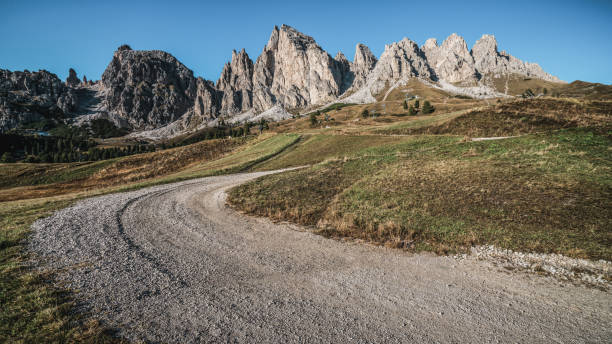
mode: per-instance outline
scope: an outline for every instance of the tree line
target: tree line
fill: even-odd
[[[269,128],[268,122],[263,119],[256,123],[245,123],[240,126],[230,126],[222,122],[217,126],[206,129],[195,135],[179,140],[157,144],[139,144],[122,147],[98,148],[98,143],[91,138],[92,131],[105,130],[115,130],[101,122],[96,124],[92,123],[91,127],[87,126],[69,126],[65,125],[59,126],[50,131],[53,136],[33,135],[26,135],[19,133],[0,134],[0,161],[5,163],[18,161],[32,163],[61,163],[104,160],[155,151],[159,149],[167,149],[192,144],[204,140],[209,140],[230,137],[248,136],[252,127],[256,127],[260,133]]]
[[[97,143],[90,139],[86,140],[75,138],[70,138],[50,136],[7,134],[0,134],[0,162],[14,162],[19,161],[31,163],[60,163],[103,160],[120,157],[128,155],[154,151],[155,145],[132,145],[124,147],[100,148],[96,148]]]

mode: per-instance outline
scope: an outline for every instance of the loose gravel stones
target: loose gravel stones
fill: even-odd
[[[74,290],[81,310],[89,313],[128,339],[158,343],[241,342],[487,342],[608,342],[612,337],[612,297],[608,291],[556,281],[551,277],[503,272],[487,261],[420,254],[416,255],[396,250],[328,239],[286,224],[275,224],[265,219],[243,216],[225,206],[225,190],[266,173],[253,173],[198,179],[87,199],[33,224],[31,250],[37,254],[38,264],[62,271],[58,282]]]

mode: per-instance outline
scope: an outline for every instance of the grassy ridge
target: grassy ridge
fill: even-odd
[[[437,135],[442,134],[463,135],[473,137],[509,136],[555,130],[564,128],[590,127],[603,133],[612,128],[612,102],[583,101],[545,98],[514,101],[498,105],[494,107],[477,109],[469,111],[457,112],[457,116],[445,115],[435,116],[423,125],[417,122],[409,122],[405,125],[401,124],[378,130],[378,132],[385,134],[402,134],[406,135],[433,134]]]
[[[94,162],[62,163],[22,163],[0,164],[0,174],[2,178],[0,181],[0,188],[10,188],[20,186],[27,186],[68,182],[87,178],[105,167],[114,163],[117,159],[106,160]]]
[[[229,201],[238,208],[254,214],[316,226],[320,233],[331,236],[358,238],[378,243],[418,250],[431,250],[442,253],[463,251],[475,244],[491,244],[523,251],[553,252],[575,257],[612,260],[612,228],[609,220],[612,216],[612,160],[609,153],[610,137],[585,129],[572,129],[546,134],[534,135],[500,141],[465,142],[460,137],[444,136],[418,136],[400,142],[365,149],[350,157],[338,157],[307,169],[263,177],[231,191]]]
[[[85,163],[50,164],[0,164],[0,173],[4,173],[3,188],[0,187],[0,201],[9,201],[13,200],[46,197],[89,190],[99,189],[122,185],[150,179],[155,179],[223,156],[247,144],[250,140],[246,138],[209,140],[182,147],[97,162]]]

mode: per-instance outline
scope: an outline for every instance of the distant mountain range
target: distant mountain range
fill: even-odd
[[[193,72],[170,54],[162,51],[136,51],[125,45],[117,48],[100,81],[80,80],[73,69],[64,83],[56,75],[43,70],[37,72],[0,70],[0,131],[5,131],[28,122],[38,121],[44,118],[79,123],[98,118],[106,118],[121,126],[137,131],[146,131],[151,137],[164,137],[215,124],[221,119],[227,122],[239,122],[268,118],[274,120],[289,118],[291,114],[335,102],[358,103],[376,102],[375,95],[402,85],[415,78],[428,85],[454,93],[479,98],[507,96],[506,91],[495,89],[494,80],[514,75],[554,82],[561,82],[558,78],[544,72],[538,64],[525,62],[497,49],[496,39],[491,35],[485,35],[469,50],[464,39],[453,33],[440,46],[435,39],[430,39],[421,47],[407,38],[386,46],[378,60],[366,45],[360,44],[356,46],[353,63],[340,53],[333,57],[320,47],[314,39],[286,25],[274,28],[267,43],[259,57],[254,62],[244,50],[232,52],[232,58],[224,67],[217,83],[194,76]]]

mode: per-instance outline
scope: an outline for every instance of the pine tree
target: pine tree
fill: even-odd
[[[416,99],[414,105],[415,109],[416,109],[418,110],[420,106],[420,102],[417,98],[417,101]]]
[[[429,114],[434,112],[435,110],[435,108],[428,102],[430,101],[425,101],[423,106],[422,113],[425,114]]]
[[[403,103],[403,108],[404,110],[408,109],[408,105],[406,100],[404,100]]]
[[[415,108],[411,105],[410,105],[408,110],[408,114],[412,116],[417,114],[417,112]]]
[[[364,109],[361,114],[361,115],[363,118],[367,118],[369,115],[369,111],[366,109]]]
[[[317,120],[316,114],[315,113],[311,113],[310,116],[310,124],[311,126],[315,126],[316,125],[318,121]]]

